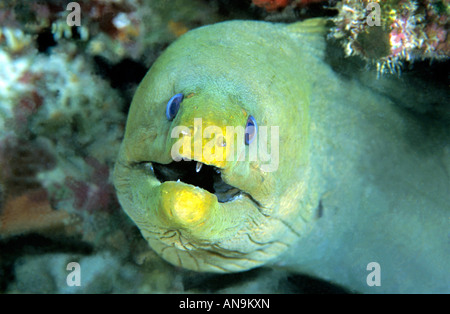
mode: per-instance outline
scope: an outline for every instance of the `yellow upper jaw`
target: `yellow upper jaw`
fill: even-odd
[[[193,127],[188,127],[180,126],[172,136],[175,137],[171,152],[173,159],[177,159],[194,160],[209,165],[215,166],[219,168],[224,168],[228,160],[232,160],[231,155],[235,152],[231,150],[230,143],[232,139],[227,138],[227,130],[229,133],[230,127],[220,127],[210,123],[201,125],[196,121]]]
[[[238,147],[235,147],[235,130],[238,134],[236,136],[240,142],[244,143],[244,135],[243,133],[248,113],[239,106],[234,106],[230,105],[224,106],[219,103],[212,103],[210,97],[204,98],[200,96],[194,96],[190,98],[183,101],[183,107],[174,121],[176,125],[172,127],[171,136],[171,154],[173,159],[178,158],[178,160],[182,158],[197,161],[220,168],[224,168],[228,161],[234,160],[232,154],[236,154]]]

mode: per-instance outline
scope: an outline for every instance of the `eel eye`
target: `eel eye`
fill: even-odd
[[[253,141],[256,136],[257,132],[257,124],[255,119],[253,116],[249,116],[249,117],[246,124],[245,131],[245,144],[248,145]]]
[[[180,93],[173,96],[168,102],[166,108],[166,116],[169,121],[173,120],[177,113],[179,109],[181,101],[182,101],[184,96]]]

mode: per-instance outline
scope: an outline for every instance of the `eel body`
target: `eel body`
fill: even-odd
[[[122,206],[152,248],[163,258],[174,265],[201,272],[238,272],[264,265],[285,268],[319,277],[360,292],[449,292],[450,129],[428,122],[354,79],[339,77],[325,61],[325,23],[321,20],[308,20],[290,25],[251,21],[230,21],[195,29],[182,36],[159,57],[138,87],[130,109],[125,135],[115,169],[114,183]],[[257,140],[247,145],[240,134],[227,138],[227,127],[244,128],[251,115],[257,124]],[[368,285],[369,265],[379,265],[380,285]],[[183,95],[174,116],[167,117],[167,105],[174,95]]]

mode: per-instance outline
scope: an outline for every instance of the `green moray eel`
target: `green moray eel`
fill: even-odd
[[[340,78],[325,61],[325,22],[318,18],[288,25],[253,21],[230,21],[195,29],[180,37],[155,62],[137,89],[131,105],[124,138],[114,172],[114,182],[121,205],[138,227],[152,249],[164,259],[177,266],[200,272],[236,272],[269,265],[315,276],[360,292],[449,292],[449,206],[450,132],[431,126],[425,130],[418,118],[400,108],[388,98],[353,80]],[[246,145],[242,136],[223,137],[227,127],[245,128],[250,116],[256,120],[259,143],[263,141],[263,131],[266,126],[266,157],[249,158],[253,143]],[[209,126],[215,126],[214,132],[201,138],[195,137]],[[167,105],[174,95],[181,95],[171,113]],[[368,284],[368,277],[382,275],[376,286]],[[218,147],[234,147],[234,154],[218,151]],[[210,150],[204,149],[212,140],[220,144]],[[373,261],[379,266],[371,273]],[[173,132],[181,126],[181,132]]]

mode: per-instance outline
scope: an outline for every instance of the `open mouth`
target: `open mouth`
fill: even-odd
[[[162,183],[166,181],[180,181],[203,189],[217,196],[218,201],[222,203],[229,202],[233,200],[242,194],[241,190],[226,183],[222,179],[220,169],[216,167],[207,165],[196,161],[185,161],[183,160],[178,162],[172,162],[169,164],[161,164],[154,162],[151,163],[156,178]]]

